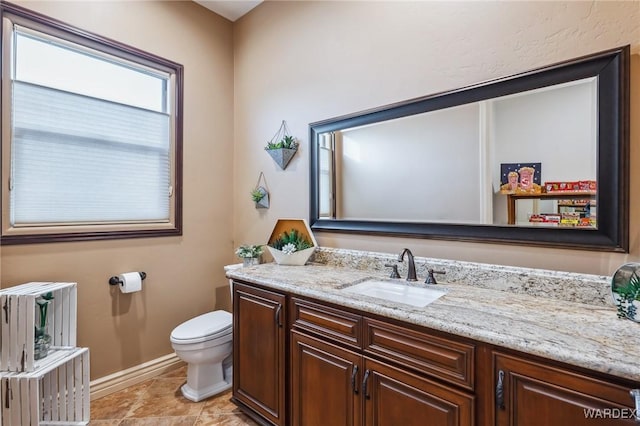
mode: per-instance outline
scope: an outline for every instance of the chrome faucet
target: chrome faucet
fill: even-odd
[[[398,262],[403,262],[405,253],[407,253],[408,261],[408,269],[406,281],[417,281],[416,274],[416,270],[415,266],[414,257],[412,253],[408,248],[404,248],[398,257]]]

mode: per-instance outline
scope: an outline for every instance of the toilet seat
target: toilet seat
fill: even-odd
[[[228,312],[221,310],[207,313],[191,319],[181,324],[175,328],[171,334],[170,339],[172,343],[181,344],[187,344],[198,343],[218,339],[232,333],[232,315]]]

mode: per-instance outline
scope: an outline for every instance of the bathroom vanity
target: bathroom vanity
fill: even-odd
[[[629,391],[640,387],[640,366],[635,362],[639,331],[636,324],[617,319],[614,306],[606,300],[607,278],[603,277],[415,258],[419,277],[424,280],[427,266],[447,270],[440,285],[447,293],[423,308],[367,296],[356,296],[344,289],[368,279],[386,279],[385,263],[395,262],[395,256],[319,248],[314,262],[302,267],[268,264],[230,270],[226,273],[234,282],[234,368],[233,401],[260,424],[289,425],[594,425],[635,424],[635,403]]]

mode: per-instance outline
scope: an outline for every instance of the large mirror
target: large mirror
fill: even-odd
[[[315,231],[349,232],[460,240],[530,244],[596,250],[628,251],[628,235],[629,46],[626,46],[505,78],[464,88],[310,124],[311,155],[310,222]]]

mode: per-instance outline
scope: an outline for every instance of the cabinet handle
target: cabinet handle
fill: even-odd
[[[280,305],[279,303],[275,314],[276,320],[276,324],[277,322],[278,327],[282,327],[282,324],[280,319],[280,315],[282,307],[281,303]]]
[[[10,407],[11,409],[10,402],[10,397],[11,391],[9,383],[9,382],[8,378],[5,383],[5,408],[9,409]]]
[[[357,385],[356,376],[357,378],[358,366],[354,364],[351,377],[351,382],[354,394],[358,395],[357,394],[359,393]]]
[[[503,383],[504,379],[504,371],[500,370],[498,373],[498,379],[496,388],[495,392],[496,398],[496,404],[499,408],[504,410],[505,409],[504,400],[504,387]]]
[[[636,422],[640,422],[640,389],[631,389],[630,394],[631,398],[634,399],[635,404],[635,408],[634,412],[635,420]]]
[[[362,386],[364,393],[364,395],[366,399],[370,399],[370,395],[367,388],[367,384],[370,373],[370,371],[368,368],[365,372],[363,380]]]

